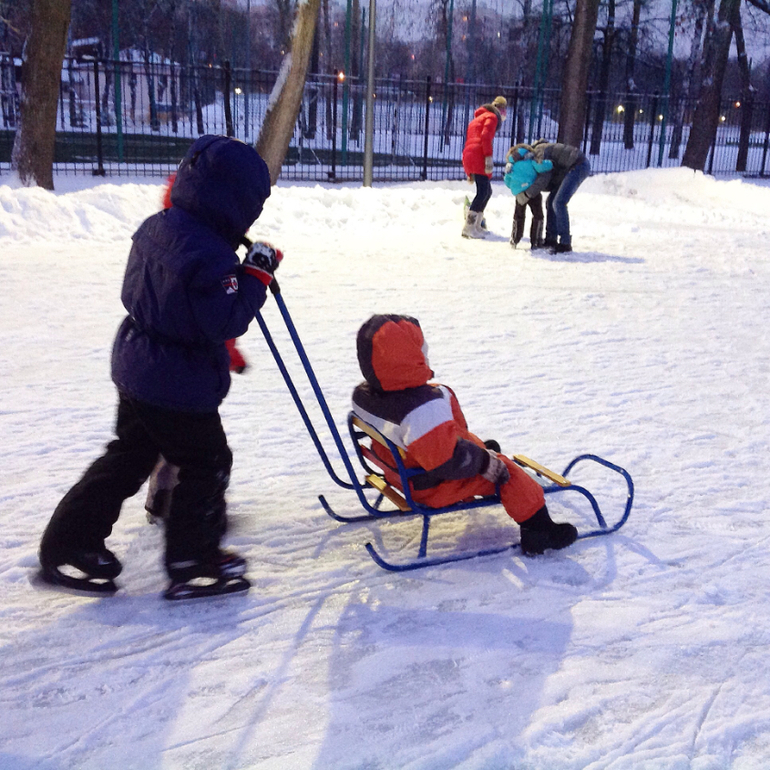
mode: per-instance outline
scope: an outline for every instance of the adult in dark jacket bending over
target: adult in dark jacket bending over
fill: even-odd
[[[430,507],[442,507],[476,496],[492,495],[498,488],[505,511],[521,526],[521,545],[526,555],[541,554],[547,548],[562,549],[575,541],[578,533],[572,524],[553,522],[545,505],[542,487],[513,461],[491,448],[470,431],[455,394],[449,387],[430,381],[433,375],[426,357],[426,345],[419,323],[415,318],[399,315],[374,315],[359,329],[357,341],[358,359],[365,381],[356,387],[353,394],[353,411],[406,452],[405,465],[410,468],[422,468],[424,472],[411,479],[413,500]],[[395,460],[387,449],[373,441],[372,448],[388,466],[395,467]],[[400,487],[399,474],[386,471],[387,482]]]
[[[550,178],[540,176],[528,189],[517,196],[517,200],[521,205],[525,205],[543,191],[548,191],[545,246],[550,247],[552,253],[572,252],[572,242],[567,204],[582,182],[589,176],[591,169],[589,161],[580,149],[563,143],[550,143],[540,140],[533,145],[535,160],[540,163],[549,160],[553,163],[553,170]]]
[[[247,589],[244,558],[219,548],[226,529],[225,494],[233,458],[217,411],[230,386],[229,359],[226,341],[243,335],[266,298],[266,290],[283,255],[266,244],[253,244],[242,264],[235,252],[271,192],[268,167],[253,148],[229,137],[203,136],[193,144],[180,165],[171,194],[171,207],[148,218],[134,234],[121,293],[127,314],[118,331],[112,354],[112,378],[118,390],[116,438],[59,503],[43,536],[40,551],[43,578],[49,582],[87,591],[115,591],[114,579],[121,571],[120,561],[104,546],[125,500],[139,491],[161,455],[179,469],[178,485],[174,490],[165,531],[165,565],[171,580],[167,599]],[[72,575],[59,569],[67,564],[84,574]],[[197,578],[213,579],[213,584],[198,586]]]

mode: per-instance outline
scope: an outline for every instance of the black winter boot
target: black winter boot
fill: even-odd
[[[164,598],[171,600],[193,599],[247,591],[251,585],[244,576],[247,566],[246,560],[235,552],[218,549],[209,559],[191,559],[171,562],[167,562],[166,566],[171,582],[164,594]]]
[[[538,250],[544,247],[542,236],[543,226],[543,219],[533,219],[530,230],[530,247],[532,251]]]
[[[113,593],[118,589],[113,581],[122,571],[122,565],[112,552],[104,546],[91,548],[58,547],[53,544],[50,537],[44,537],[39,554],[39,558],[41,566],[40,577],[46,583],[71,589],[91,593]],[[72,567],[82,575],[70,575],[60,569],[66,566]]]
[[[524,554],[530,556],[542,554],[547,548],[560,550],[574,543],[578,535],[577,529],[570,523],[554,523],[551,518],[545,505],[530,518],[520,524],[521,532],[521,547]]]

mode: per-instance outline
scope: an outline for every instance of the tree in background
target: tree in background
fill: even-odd
[[[642,0],[633,0],[633,5],[631,25],[629,31],[626,49],[624,109],[624,149],[634,149],[634,128],[636,116],[636,96],[638,88],[635,78],[642,4]]]
[[[610,74],[615,41],[615,19],[616,5],[615,0],[608,0],[607,17],[606,23],[603,29],[602,54],[600,70],[598,94],[595,100],[595,112],[590,147],[590,154],[598,155],[600,151],[605,120],[608,107],[610,80]]]
[[[35,184],[50,190],[54,189],[53,178],[53,169],[57,105],[63,60],[66,47],[71,8],[71,0],[33,0],[31,17],[31,30],[26,43],[22,67],[20,115],[12,153],[12,166],[17,172],[21,183],[28,186]]]
[[[274,87],[256,145],[257,150],[265,161],[269,169],[272,183],[276,183],[289,146],[301,105],[306,77],[312,51],[321,0],[307,0],[298,6],[291,42],[291,49],[285,56]]]
[[[565,61],[560,106],[558,140],[578,147],[582,141],[586,104],[586,97],[593,44],[593,40],[598,18],[599,0],[576,0],[575,13],[566,62]]]
[[[721,0],[717,20],[711,26],[711,31],[706,48],[706,56],[703,67],[701,88],[686,149],[682,161],[682,165],[697,170],[703,170],[718,126],[722,88],[736,17],[740,12],[740,0]]]

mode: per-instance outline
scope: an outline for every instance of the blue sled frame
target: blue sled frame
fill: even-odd
[[[257,313],[256,319],[279,369],[324,465],[331,478],[338,486],[355,492],[365,513],[351,516],[337,514],[323,495],[319,495],[319,502],[331,518],[343,523],[354,523],[409,516],[422,516],[422,531],[417,559],[402,563],[394,563],[386,560],[369,541],[364,545],[372,559],[383,569],[400,572],[498,554],[520,548],[519,542],[497,547],[433,557],[427,555],[430,524],[433,516],[501,504],[499,491],[494,495],[475,499],[440,508],[429,508],[414,501],[410,492],[409,477],[421,471],[407,469],[400,458],[399,449],[385,437],[381,437],[395,459],[403,490],[404,506],[385,509],[379,508],[386,496],[380,491],[374,503],[369,500],[366,492],[379,491],[367,481],[361,482],[348,454],[280,291],[278,282],[274,279],[269,286],[273,294],[350,480],[345,480],[336,473],[261,313]],[[597,528],[578,534],[580,539],[608,535],[620,529],[629,517],[634,499],[634,485],[631,477],[625,469],[596,455],[583,453],[572,460],[561,475],[566,478],[578,464],[588,462],[596,463],[620,475],[626,483],[627,494],[624,512],[614,524],[608,524],[593,494],[584,487],[570,482],[568,486],[556,484],[543,484],[543,492],[547,495],[572,491],[581,495],[589,502],[597,520]],[[369,476],[384,480],[384,474],[368,465],[361,443],[368,434],[356,426],[352,411],[348,417],[348,427],[360,465]]]

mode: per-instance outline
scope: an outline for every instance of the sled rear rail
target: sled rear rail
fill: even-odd
[[[499,553],[521,547],[518,542],[483,550],[432,557],[427,556],[427,550],[431,518],[438,515],[493,505],[501,505],[499,490],[493,495],[468,500],[440,508],[430,508],[413,500],[410,479],[420,473],[422,469],[409,469],[404,465],[405,451],[351,411],[348,420],[349,430],[360,461],[365,471],[364,482],[358,486],[359,497],[367,513],[350,517],[338,515],[321,495],[319,498],[327,513],[338,521],[350,523],[386,518],[418,515],[423,517],[422,533],[417,558],[403,563],[393,563],[384,558],[370,542],[364,545],[375,562],[386,570],[405,571]],[[597,456],[585,454],[575,458],[561,475],[523,455],[517,455],[513,458],[520,466],[530,469],[536,476],[548,480],[543,486],[544,495],[572,491],[582,495],[590,504],[596,517],[598,528],[580,533],[579,539],[609,534],[620,528],[629,516],[633,500],[633,482],[625,470]],[[621,475],[627,484],[626,506],[622,516],[614,525],[608,525],[594,496],[586,489],[566,477],[578,463],[585,461],[597,463]],[[389,465],[365,443],[368,438],[389,449],[395,464]],[[398,475],[399,487],[394,486],[384,477],[387,471]],[[372,504],[363,493],[367,488],[375,490],[379,495]],[[384,510],[380,507],[386,499],[395,507]]]

